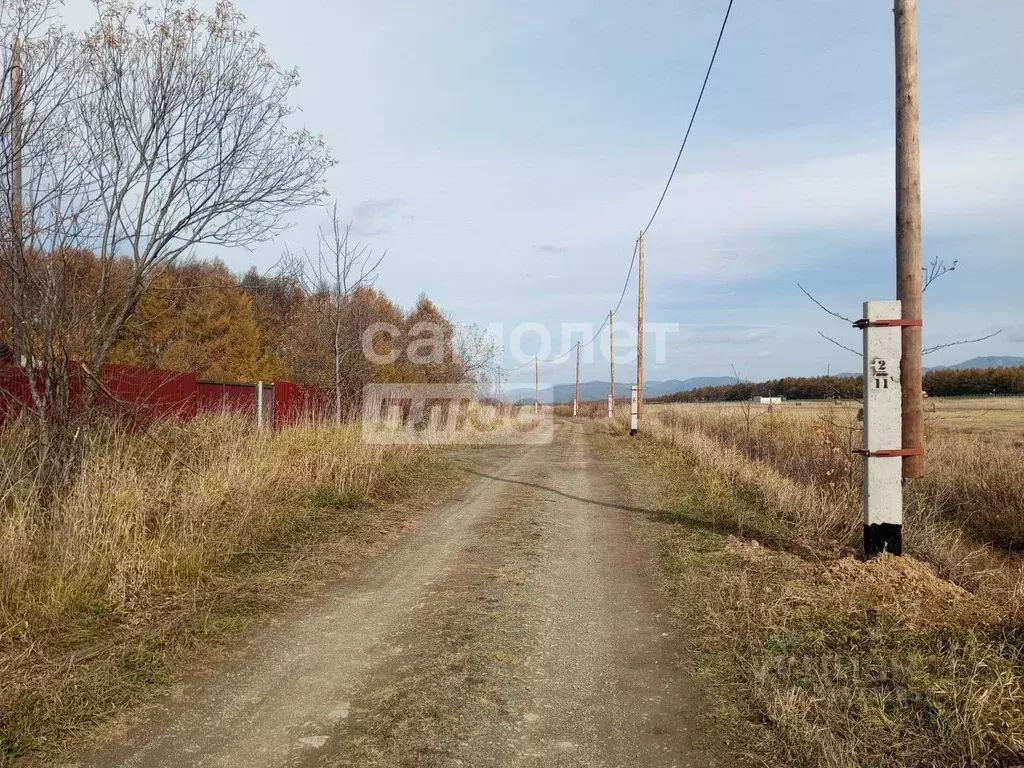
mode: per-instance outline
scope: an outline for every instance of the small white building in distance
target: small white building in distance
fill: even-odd
[[[757,399],[761,405],[778,405],[782,404],[783,400],[782,396],[776,396],[768,397],[762,396]]]

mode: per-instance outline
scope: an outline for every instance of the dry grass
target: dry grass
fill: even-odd
[[[650,437],[681,447],[754,499],[770,524],[783,527],[786,536],[808,545],[857,549],[860,533],[861,460],[851,452],[862,444],[861,425],[849,403],[801,405],[788,404],[772,410],[747,404],[654,406],[644,424]],[[926,479],[912,484],[906,498],[906,547],[911,554],[934,564],[942,575],[968,588],[983,591],[1015,612],[1023,610],[1019,552],[1024,548],[1024,448],[1019,436],[1002,430],[1009,413],[1015,414],[1024,428],[1024,411],[1013,398],[990,398],[990,403],[1003,405],[994,426],[985,426],[995,410],[978,408],[972,400],[968,406],[931,402],[948,421],[928,423],[928,473]],[[965,433],[952,427],[963,414],[974,414],[973,430]]]
[[[988,397],[982,401],[929,401],[927,478],[912,485],[907,497],[905,543],[911,557],[862,563],[849,556],[859,550],[861,463],[850,451],[862,443],[856,406],[848,403],[790,403],[771,409],[745,404],[699,404],[649,407],[640,439],[607,441],[636,474],[625,479],[668,511],[661,526],[663,572],[682,628],[690,632],[709,685],[719,689],[720,715],[744,751],[763,764],[821,766],[1009,766],[1024,763],[1024,637],[1019,620],[1024,609],[1021,548],[1024,543],[1024,455],[1024,400]],[[621,412],[609,429],[624,432],[627,415]]]
[[[1019,440],[1024,436],[1024,397],[986,396],[984,397],[930,398],[925,401],[925,417],[928,430],[934,434],[943,431],[949,431],[961,435],[975,435],[986,437],[1000,435]],[[790,419],[819,420],[823,414],[840,414],[843,421],[855,416],[861,405],[858,401],[840,400],[792,400],[773,406],[772,410]],[[684,408],[690,412],[735,413],[743,411],[748,407],[747,403],[737,402],[695,403],[669,405],[655,404],[648,406],[656,411],[665,408]],[[769,407],[758,404],[750,406],[756,414],[766,413]]]
[[[149,437],[111,431],[93,438],[77,481],[56,503],[44,508],[25,459],[30,433],[23,425],[8,426],[0,437],[0,762],[76,731],[104,712],[127,704],[151,683],[166,678],[179,659],[212,638],[243,625],[247,616],[316,577],[324,560],[343,565],[361,555],[365,544],[387,534],[387,524],[376,506],[399,496],[415,482],[423,488],[439,467],[430,452],[408,446],[365,445],[359,427],[300,427],[276,433],[258,433],[231,417],[216,417],[159,426]],[[321,538],[340,541],[336,550],[326,554]]]
[[[603,445],[638,499],[665,513],[649,523],[660,542],[663,580],[680,630],[692,643],[699,671],[713,694],[709,698],[733,748],[760,764],[852,768],[864,766],[1016,766],[1024,759],[1024,636],[1001,592],[979,595],[942,579],[932,566],[909,557],[860,562],[844,554],[844,532],[828,502],[836,466],[823,453],[813,489],[794,477],[815,467],[798,461],[785,474],[768,462],[769,443],[759,444],[764,458],[755,461],[705,431],[660,417],[648,419],[646,439],[607,438]],[[815,534],[802,533],[797,525],[818,506],[823,510]]]

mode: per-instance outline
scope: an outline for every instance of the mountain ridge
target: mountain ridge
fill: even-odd
[[[683,380],[675,379],[645,382],[645,395],[648,399],[682,391],[687,391],[705,386],[714,386],[733,383],[735,377],[695,377]],[[541,388],[539,398],[542,403],[564,403],[573,401],[575,388],[574,384],[558,384]],[[608,381],[592,380],[580,383],[580,400],[585,401],[606,400],[609,393],[610,386]],[[502,398],[515,402],[532,402],[535,395],[533,388],[517,388],[504,393]],[[617,399],[629,399],[631,392],[631,383],[616,383],[615,391]]]

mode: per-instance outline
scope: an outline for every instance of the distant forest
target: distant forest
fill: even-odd
[[[780,396],[791,399],[859,398],[862,394],[862,377],[821,376],[817,377],[787,377],[758,383],[742,382],[726,385],[702,387],[657,398],[661,402],[740,401],[759,396]],[[1024,395],[1024,367],[998,367],[979,369],[948,369],[925,372],[923,379],[924,389],[930,396]]]

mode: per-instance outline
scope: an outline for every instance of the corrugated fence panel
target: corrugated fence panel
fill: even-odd
[[[274,426],[277,428],[312,422],[321,422],[331,419],[334,414],[333,393],[325,389],[314,387],[306,387],[287,382],[275,382],[275,417]]]
[[[197,383],[198,395],[197,406],[199,412],[205,413],[237,412],[255,414],[256,384],[198,379]]]
[[[106,391],[119,406],[132,408],[134,416],[147,422],[163,418],[191,418],[196,414],[198,402],[197,381],[194,373],[142,368],[128,365],[108,364],[103,367],[101,377]]]
[[[6,361],[0,361],[0,420],[14,417],[21,413],[24,407],[31,402],[31,398],[28,380],[21,368]]]
[[[162,418],[191,418],[200,413],[234,412],[255,414],[257,385],[253,383],[197,379],[195,373],[143,368],[129,365],[109,364],[103,367],[100,379],[103,384],[97,402],[108,413],[143,425]],[[333,419],[334,414],[333,393],[329,390],[282,381],[264,384],[264,423],[276,428]],[[30,387],[22,368],[0,359],[0,421],[17,415],[31,405]],[[69,372],[72,401],[79,404],[87,375],[76,365]]]

